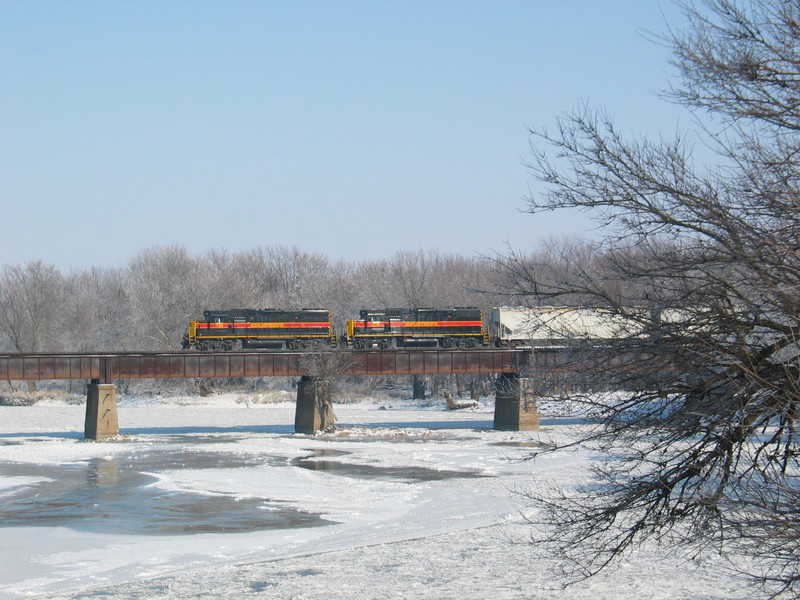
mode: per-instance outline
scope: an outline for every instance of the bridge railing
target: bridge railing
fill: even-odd
[[[121,352],[90,354],[0,354],[0,381],[80,379],[107,382],[117,379],[160,378],[206,378],[300,376],[308,374],[307,359],[311,354],[302,352],[138,353]],[[544,352],[514,349],[482,350],[404,350],[378,351],[344,351],[346,358],[334,374],[353,375],[467,374],[517,372],[538,365],[557,365],[559,350],[554,348]],[[327,353],[323,352],[316,355],[324,357]]]

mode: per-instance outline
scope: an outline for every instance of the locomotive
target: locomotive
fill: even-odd
[[[481,345],[485,346],[489,344],[489,336],[483,322],[483,310],[476,308],[430,309],[388,309],[360,310],[360,320],[347,320],[347,332],[345,338],[347,345],[358,349],[367,348],[396,348],[418,346],[433,346],[445,348],[458,347],[472,348]]]
[[[190,322],[188,332],[183,341],[183,349],[194,348],[201,351],[232,350],[240,348],[303,349],[317,347],[336,347],[337,341],[330,310],[321,309],[307,309],[291,311],[275,309],[234,309],[230,310],[204,310],[203,320]]]

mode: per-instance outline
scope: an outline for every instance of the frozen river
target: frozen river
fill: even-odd
[[[544,415],[541,433],[494,432],[492,403],[468,410],[448,411],[443,402],[425,406],[390,400],[336,405],[338,430],[315,436],[293,434],[294,403],[258,404],[236,395],[203,398],[119,398],[120,438],[102,442],[82,441],[83,407],[53,401],[29,407],[0,407],[0,598],[485,598],[742,598],[747,590],[712,560],[684,562],[662,550],[647,548],[606,575],[561,591],[558,567],[525,543],[531,526],[523,523],[524,499],[516,492],[536,482],[570,485],[585,477],[585,456],[575,453],[554,454],[532,462],[521,460],[542,436],[567,436],[579,424],[567,417]]]

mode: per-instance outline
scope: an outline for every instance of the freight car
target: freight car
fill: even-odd
[[[239,348],[280,348],[297,349],[315,347],[336,347],[337,339],[329,310],[321,309],[307,309],[291,311],[274,309],[255,310],[251,309],[233,309],[231,310],[205,310],[203,320],[190,322],[188,332],[183,341],[184,350],[192,348],[203,351],[224,350],[233,350]]]
[[[512,346],[546,346],[578,343],[589,340],[608,340],[624,338],[637,334],[641,328],[632,320],[626,319],[611,311],[599,308],[542,306],[533,308],[515,308],[505,307],[492,309],[489,325],[490,333],[495,345],[499,347]]]
[[[348,346],[358,349],[423,346],[433,346],[445,348],[456,347],[470,348],[489,345],[488,332],[483,322],[483,310],[476,308],[429,309],[424,308],[416,309],[385,308],[374,310],[360,310],[360,319],[347,321],[347,329],[345,340]]]

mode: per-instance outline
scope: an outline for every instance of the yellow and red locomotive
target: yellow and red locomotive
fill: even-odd
[[[190,321],[188,333],[183,342],[184,349],[193,348],[204,351],[213,350],[233,350],[239,348],[278,348],[299,349],[314,347],[336,347],[337,340],[329,309],[307,309],[291,311],[274,309],[257,310],[253,309],[224,310],[204,311],[203,320]]]
[[[446,348],[457,347],[470,348],[489,344],[489,336],[483,321],[483,311],[477,308],[429,309],[425,308],[413,309],[387,309],[360,310],[360,319],[347,321],[347,332],[345,337],[347,345],[358,349],[424,346],[430,346]]]

